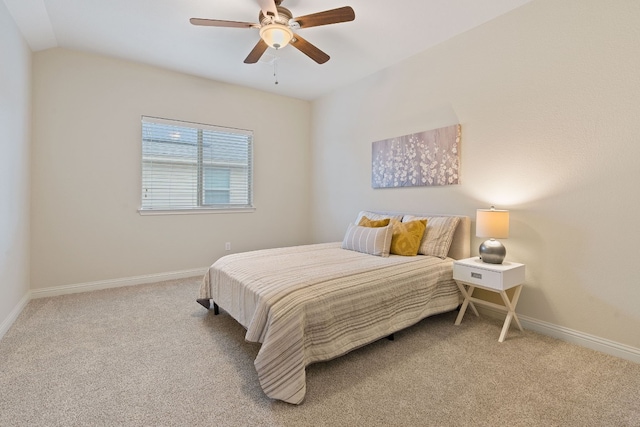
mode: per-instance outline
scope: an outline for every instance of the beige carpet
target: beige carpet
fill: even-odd
[[[263,395],[252,363],[260,346],[244,342],[244,329],[222,311],[218,317],[195,302],[200,278],[32,300],[0,343],[0,426],[404,426],[640,426],[640,365],[525,331],[511,330],[504,344],[497,343],[501,322],[468,315],[459,327],[454,326],[455,312],[429,318],[396,335],[395,342],[384,339],[335,360],[307,367],[307,399],[299,407],[271,400]]]

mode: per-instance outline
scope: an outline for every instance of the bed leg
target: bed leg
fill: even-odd
[[[201,305],[208,310],[212,308],[211,303],[213,302],[213,305],[214,315],[218,315],[219,313],[219,307],[216,303],[209,299],[203,298],[205,299],[196,299],[197,302]]]
[[[394,334],[389,334],[391,335],[387,336],[387,339],[391,341],[394,341]]]
[[[198,303],[208,310],[210,307],[211,300],[209,299],[204,298],[202,299],[196,299],[197,303]]]

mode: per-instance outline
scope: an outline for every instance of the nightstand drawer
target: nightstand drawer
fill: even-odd
[[[468,259],[455,261],[453,267],[453,279],[476,286],[499,290],[505,290],[511,288],[524,282],[525,278],[525,268],[524,264],[505,262],[502,264],[490,264],[484,263],[478,258],[470,258]]]
[[[484,286],[497,289],[502,289],[502,273],[500,272],[486,270],[478,268],[454,264],[453,279],[458,280],[475,285]]]

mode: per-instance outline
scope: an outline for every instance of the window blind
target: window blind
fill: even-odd
[[[142,181],[141,210],[176,210],[227,209],[252,208],[252,185],[253,131],[173,120],[142,116]]]

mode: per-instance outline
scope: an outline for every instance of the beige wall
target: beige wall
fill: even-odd
[[[19,311],[20,306],[26,303],[29,290],[29,159],[30,148],[29,139],[31,96],[30,78],[31,74],[31,52],[20,34],[3,2],[0,2],[0,238],[0,338],[2,337]]]
[[[636,1],[536,0],[510,13],[319,100],[313,103],[313,186],[314,238],[322,241],[339,240],[360,209],[377,209],[468,214],[474,218],[476,209],[494,205],[511,210],[511,236],[505,243],[509,260],[527,263],[526,284],[517,310],[526,317],[640,349],[640,287],[637,274],[640,203],[638,160],[640,156],[640,3]],[[452,187],[372,190],[370,183],[371,142],[452,124],[462,124],[462,184]],[[473,238],[472,249],[476,255],[480,239]]]
[[[124,61],[73,51],[54,49],[34,54],[34,111],[32,181],[32,289],[202,268],[224,254],[224,242],[231,242],[233,252],[266,247],[309,243],[309,177],[310,103]],[[139,216],[141,177],[141,115],[198,122],[254,130],[254,182],[256,211],[252,213]]]

